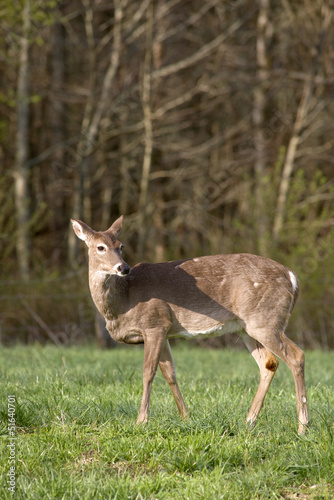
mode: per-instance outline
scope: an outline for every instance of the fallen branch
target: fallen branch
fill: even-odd
[[[29,305],[21,296],[20,299],[22,304],[32,317],[44,331],[49,339],[57,346],[61,346],[61,344],[58,338],[57,337],[43,320]]]

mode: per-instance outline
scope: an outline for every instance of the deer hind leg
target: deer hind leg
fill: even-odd
[[[296,395],[297,412],[299,423],[298,434],[303,434],[308,426],[310,425],[309,420],[306,394],[305,379],[304,370],[305,372],[305,356],[303,351],[283,333],[268,335],[268,331],[261,335],[261,329],[254,332],[248,332],[253,338],[257,338],[263,342],[263,345],[287,364],[291,371],[294,379]]]
[[[179,412],[182,418],[186,419],[188,415],[188,412],[180,391],[177,381],[176,376],[175,367],[170,347],[168,340],[166,340],[164,347],[160,355],[159,365],[162,373],[170,387],[172,392]]]
[[[254,426],[264,402],[264,400],[272,380],[278,367],[278,361],[272,353],[260,343],[244,333],[241,337],[247,348],[255,360],[260,370],[260,380],[258,388],[252,404],[247,416],[247,423]]]

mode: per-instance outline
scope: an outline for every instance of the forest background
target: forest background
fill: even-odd
[[[155,0],[19,0],[10,3],[2,0],[0,8],[0,336],[4,344],[16,340],[69,344],[91,338],[95,311],[88,293],[86,252],[69,227],[70,217],[82,219],[95,229],[105,229],[121,214],[126,215],[121,239],[125,246],[124,258],[131,266],[141,260],[156,261],[214,253],[252,252],[273,258],[291,267],[300,277],[301,295],[289,326],[289,336],[306,348],[334,348],[333,300],[334,296],[334,7],[330,1],[270,0]]]

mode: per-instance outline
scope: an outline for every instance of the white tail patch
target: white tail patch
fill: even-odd
[[[297,281],[296,277],[292,271],[289,271],[289,274],[293,289],[294,294],[295,293],[297,289]]]

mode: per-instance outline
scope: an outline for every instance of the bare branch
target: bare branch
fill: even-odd
[[[154,79],[165,77],[191,66],[203,59],[220,46],[235,32],[245,23],[246,19],[239,19],[233,23],[226,32],[219,35],[213,40],[202,47],[192,55],[184,59],[177,62],[164,67],[158,69],[153,72],[152,77]]]

